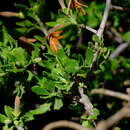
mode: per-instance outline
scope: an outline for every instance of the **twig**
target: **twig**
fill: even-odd
[[[123,43],[119,45],[111,54],[109,58],[111,60],[118,56],[119,54],[120,56],[120,53],[124,51],[130,44],[128,43]]]
[[[118,92],[110,91],[112,90],[102,89],[94,89],[90,92],[93,94],[102,94],[114,97],[125,100],[130,101],[130,96],[129,95]]]
[[[62,9],[66,8],[64,1],[65,0],[58,0],[59,3]]]
[[[118,122],[122,119],[126,117],[130,116],[130,108],[126,107],[124,107],[121,109],[116,113],[106,120],[104,121],[100,121],[97,126],[96,130],[106,130]]]
[[[36,16],[36,20],[40,27],[40,29],[44,34],[46,37],[48,34],[48,33],[44,25],[41,20],[37,17]]]
[[[93,106],[91,102],[90,101],[89,97],[88,96],[84,94],[83,89],[84,88],[79,87],[79,91],[81,98],[80,99],[80,103],[82,103],[83,104],[86,111],[86,113],[90,114],[88,115],[93,115],[93,111],[92,113]]]
[[[86,29],[94,33],[95,34],[97,34],[97,30],[94,29],[87,26],[85,26]]]
[[[80,124],[70,121],[62,120],[60,121],[58,121],[50,123],[43,128],[42,130],[52,130],[58,128],[62,128],[60,127],[64,128],[62,127],[69,128],[77,130],[94,130],[92,129],[82,127]]]
[[[100,26],[96,34],[99,38],[100,39],[102,37],[104,29],[105,29],[105,27],[108,17],[111,5],[111,0],[106,0],[106,5],[103,16]],[[98,50],[94,53],[93,60],[91,65],[91,69],[92,68],[94,64],[96,61],[96,60],[101,48],[99,47],[97,41],[95,44],[95,49]]]
[[[122,6],[111,5],[111,9],[115,10],[124,11],[130,11],[130,8],[120,7]]]
[[[67,11],[66,15],[69,15],[69,11],[71,4],[72,0],[69,0],[68,7],[67,6]]]
[[[100,39],[103,34],[103,32],[105,28],[106,23],[108,18],[109,12],[111,5],[111,0],[106,0],[106,6],[103,16],[100,26],[98,30],[97,34],[99,37]]]

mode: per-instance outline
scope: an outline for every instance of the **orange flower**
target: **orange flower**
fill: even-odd
[[[89,7],[86,5],[82,4],[77,1],[79,0],[72,0],[71,7],[72,8],[74,8],[77,12],[79,9],[80,13],[83,13],[81,14],[86,15],[86,13],[84,9],[82,8],[85,7]]]
[[[64,25],[58,25],[56,26],[50,30],[47,37],[46,37],[49,41],[50,47],[54,53],[57,53],[58,49],[59,48],[57,47],[62,48],[62,46],[58,40],[63,38],[64,37],[59,35],[64,31],[55,31],[58,29],[62,27]]]

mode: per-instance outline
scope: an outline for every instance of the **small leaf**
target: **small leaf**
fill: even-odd
[[[37,94],[38,95],[49,95],[49,92],[42,87],[40,86],[35,86],[31,88],[33,92]]]
[[[12,113],[14,110],[14,109],[8,106],[5,106],[4,109],[5,113],[9,118],[13,119],[13,117]]]
[[[34,115],[37,115],[47,113],[45,112],[50,111],[50,109],[51,103],[45,103],[45,104],[38,106],[40,107],[34,110],[29,111]]]
[[[127,41],[125,42],[130,42],[130,31],[126,32],[123,36],[123,40]]]
[[[55,98],[54,110],[61,110],[59,109],[63,106],[63,102],[62,99],[58,98]]]
[[[30,112],[26,112],[23,117],[24,122],[28,122],[34,120],[33,114]]]
[[[8,120],[8,117],[4,116],[6,115],[0,114],[0,123],[5,123],[6,120]]]
[[[85,58],[85,66],[86,64],[89,68],[91,66],[93,58],[93,55],[94,53],[92,48],[88,47],[85,55],[86,55]]]

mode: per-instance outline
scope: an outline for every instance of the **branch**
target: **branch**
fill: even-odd
[[[72,0],[69,0],[68,7],[67,6],[67,11],[66,15],[69,15],[69,11]]]
[[[102,37],[105,27],[108,17],[111,5],[111,0],[106,0],[106,5],[103,16],[100,26],[96,34],[99,38],[100,39]],[[101,48],[99,47],[97,41],[95,44],[95,49],[97,50],[94,54],[93,60],[90,68],[92,68],[94,64],[96,61],[96,60]]]
[[[100,39],[103,34],[103,32],[105,28],[105,27],[108,17],[111,5],[111,0],[106,0],[106,6],[103,16],[100,26],[98,30],[97,34],[99,37]]]
[[[88,96],[84,94],[83,89],[84,88],[79,87],[79,91],[81,98],[80,99],[80,103],[82,103],[83,104],[86,111],[86,113],[90,114],[88,115],[93,115],[93,111],[92,113],[93,106],[91,102],[90,101],[89,97]]]
[[[129,95],[118,92],[110,91],[112,90],[102,89],[94,89],[90,92],[93,94],[102,94],[114,97],[125,100],[130,101],[130,96]]]
[[[111,5],[111,9],[115,10],[124,11],[130,11],[130,8],[120,7],[122,6]]]
[[[74,129],[77,130],[94,130],[92,129],[82,127],[80,124],[70,121],[62,120],[61,121],[57,121],[52,123],[50,123],[43,128],[42,130],[50,130],[63,127],[68,128]]]
[[[126,107],[124,107],[121,109],[116,113],[106,120],[104,121],[100,121],[97,126],[96,130],[106,130],[111,127],[122,119],[126,117],[130,116],[130,108]]]
[[[65,0],[58,0],[59,3],[62,9],[66,8],[64,1]]]
[[[46,37],[48,34],[48,33],[42,21],[36,16],[36,18],[35,18],[40,27],[40,29]]]
[[[124,51],[127,47],[129,47],[130,44],[128,43],[123,43],[119,45],[111,54],[109,58],[111,60],[118,56],[119,54],[120,56],[120,53]]]

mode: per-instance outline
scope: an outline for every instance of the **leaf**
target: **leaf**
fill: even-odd
[[[13,119],[13,117],[12,113],[14,110],[14,109],[8,106],[5,106],[4,109],[6,115],[11,119]]]
[[[37,94],[38,95],[49,95],[49,92],[46,90],[44,90],[46,89],[40,86],[35,86],[31,88],[33,92]]]
[[[46,22],[45,24],[48,26],[53,27],[57,25],[57,22]]]
[[[83,127],[88,128],[93,128],[92,121],[86,120],[88,121],[83,121],[82,124]]]
[[[93,59],[93,55],[94,53],[92,48],[88,47],[85,55],[85,66],[86,64],[89,68],[91,66]]]
[[[8,117],[4,116],[6,115],[0,114],[0,121],[1,123],[5,123],[6,120],[8,120]]]
[[[127,42],[130,42],[130,31],[126,32],[123,36],[123,40]]]
[[[47,103],[40,105],[39,108],[38,108],[34,110],[29,111],[34,115],[37,115],[47,113],[45,112],[50,111],[50,109],[51,103]]]
[[[33,114],[30,112],[26,112],[23,117],[24,122],[28,122],[34,120]]]
[[[55,98],[54,110],[61,110],[59,109],[63,106],[63,102],[62,99],[58,98]]]

